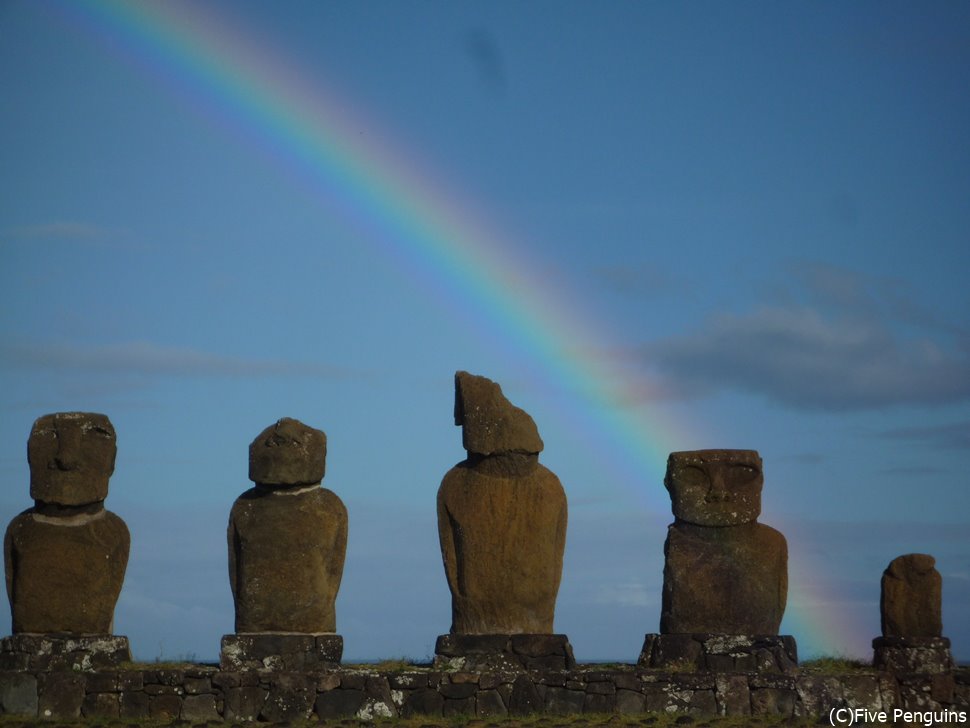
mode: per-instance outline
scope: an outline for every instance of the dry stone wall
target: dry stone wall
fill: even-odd
[[[180,669],[129,669],[92,672],[58,671],[48,672],[0,671],[0,714],[40,719],[89,719],[278,722],[309,718],[327,719],[426,716],[502,717],[508,715],[606,713],[635,714],[673,712],[698,716],[729,715],[771,715],[794,718],[824,716],[833,708],[862,708],[874,711],[910,710],[970,712],[970,669],[962,668],[945,675],[893,675],[872,670],[834,676],[805,672],[790,675],[747,673],[674,673],[623,666],[609,669],[593,666],[566,671],[482,672],[445,672],[416,668],[394,671],[351,667],[321,672],[223,671],[213,666],[198,665]]]

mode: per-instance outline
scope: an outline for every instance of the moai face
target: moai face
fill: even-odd
[[[107,496],[109,479],[114,469],[117,448],[115,431],[108,417],[102,414],[73,412],[44,415],[35,421],[28,442],[28,459],[31,474],[30,495],[35,500],[66,506],[82,505],[103,501]]]
[[[273,487],[285,487],[321,483],[325,473],[326,449],[327,443],[325,433],[310,427],[296,419],[284,418],[260,433],[250,446],[249,478],[257,484]]]
[[[755,450],[701,450],[670,453],[664,482],[671,496],[673,513],[678,519],[701,526],[733,526],[755,521],[760,513],[763,481],[762,460]]]

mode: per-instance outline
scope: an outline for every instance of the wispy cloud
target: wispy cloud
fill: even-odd
[[[923,443],[931,447],[941,449],[970,449],[970,421],[961,422],[930,426],[915,426],[889,429],[878,434],[881,438]]]
[[[11,227],[0,230],[0,244],[53,244],[64,243],[102,247],[131,246],[130,234],[123,230],[103,226],[87,222],[74,220],[69,221],[61,220],[22,226]]]
[[[725,389],[747,391],[795,408],[839,411],[878,408],[896,405],[941,405],[970,399],[970,339],[963,330],[936,319],[902,298],[887,300],[863,275],[829,266],[814,266],[801,276],[802,300],[769,305],[744,313],[723,313],[712,317],[696,332],[651,343],[644,350],[645,363],[667,381],[668,391],[701,395]],[[922,324],[915,332],[906,328],[916,322]]]
[[[0,365],[9,368],[22,368],[133,374],[199,377],[214,376],[222,377],[301,376],[325,378],[359,376],[360,373],[321,363],[230,357],[190,348],[165,346],[146,341],[133,341],[99,346],[83,346],[55,343],[0,343]]]

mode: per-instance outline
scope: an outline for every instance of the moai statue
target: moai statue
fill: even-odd
[[[670,494],[675,521],[667,530],[660,635],[649,635],[641,660],[657,666],[683,660],[703,669],[724,670],[739,669],[788,670],[797,663],[793,638],[777,636],[787,600],[787,542],[780,532],[758,522],[763,482],[762,460],[755,450],[703,450],[671,453],[664,482]]]
[[[31,494],[35,505],[12,520],[6,531],[4,546],[7,591],[12,613],[12,636],[0,646],[3,662],[27,667],[39,652],[54,655],[47,665],[111,665],[131,658],[127,638],[112,636],[114,610],[122,588],[129,554],[130,536],[125,521],[103,507],[116,458],[116,432],[106,415],[93,413],[71,412],[45,415],[35,421],[27,443]],[[60,639],[69,634],[72,640]]]
[[[441,636],[436,646],[437,661],[472,668],[470,660],[485,668],[504,665],[549,666],[574,664],[566,635],[552,635],[556,596],[560,584],[567,523],[567,499],[558,477],[537,461],[543,445],[532,417],[506,400],[499,385],[487,378],[460,371],[455,374],[455,424],[462,427],[462,440],[468,457],[446,473],[438,492],[437,504],[439,535],[446,576],[452,596],[452,624],[450,634]]]
[[[891,562],[882,575],[880,608],[882,637],[874,639],[874,665],[892,672],[939,673],[952,669],[953,664],[949,640],[942,636],[942,577],[935,568],[935,558],[925,554],[909,554],[898,557]]]
[[[342,653],[342,638],[336,633],[335,601],[343,573],[348,529],[347,510],[337,494],[320,486],[325,472],[326,434],[294,419],[284,418],[260,433],[249,447],[249,476],[256,486],[239,496],[232,507],[228,528],[229,579],[235,605],[235,634],[223,637],[221,661],[224,669],[265,668],[295,670],[313,666],[339,664]]]

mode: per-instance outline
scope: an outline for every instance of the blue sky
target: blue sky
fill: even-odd
[[[200,66],[245,76],[219,46],[194,48],[194,64],[150,52],[108,4],[0,3],[0,333],[1,516],[7,520],[30,505],[25,442],[34,418],[52,411],[106,412],[118,431],[119,455],[107,503],[132,529],[132,556],[114,624],[140,658],[217,655],[219,637],[233,628],[224,532],[232,501],[247,488],[247,444],[266,426],[287,415],[328,432],[327,485],[348,504],[351,537],[336,616],[348,659],[428,655],[450,622],[450,604],[437,542],[434,496],[443,474],[465,455],[452,418],[453,374],[458,368],[489,376],[536,421],[547,448],[540,458],[560,476],[570,501],[570,525],[556,623],[582,659],[636,660],[644,634],[658,628],[665,528],[672,519],[662,481],[666,451],[711,447],[757,448],[765,459],[764,522],[786,533],[791,557],[789,610],[782,630],[797,636],[802,655],[838,651],[866,657],[879,630],[879,577],[891,558],[910,552],[932,553],[944,578],[943,628],[961,659],[970,657],[970,498],[965,463],[970,445],[970,141],[970,9],[963,3],[322,3],[210,2],[204,12],[218,32],[242,38],[269,73],[359,121],[355,140],[331,139],[338,148],[386,149],[467,228],[448,231],[500,249],[503,271],[477,296],[465,271],[440,264],[405,230],[376,232],[366,213],[391,215],[380,200],[355,211],[343,205],[339,171],[300,157],[301,146],[192,75]],[[541,349],[543,320],[562,324],[553,349]],[[587,390],[617,384],[622,401],[591,398]],[[377,181],[394,171],[349,159]],[[170,15],[190,24],[198,15],[176,2]]]

